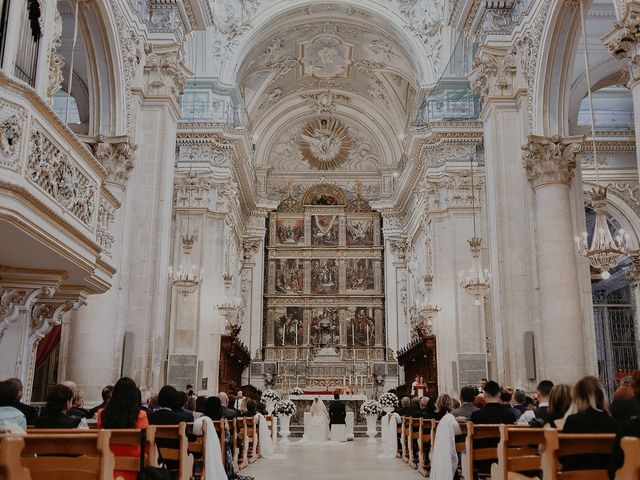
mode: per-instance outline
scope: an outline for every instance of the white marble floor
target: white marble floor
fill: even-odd
[[[386,480],[390,478],[397,480],[416,480],[424,478],[400,459],[378,459],[377,455],[382,452],[381,444],[375,445],[366,444],[366,439],[357,438],[353,441],[338,444],[332,443],[320,444],[300,443],[294,440],[287,444],[279,443],[275,453],[285,454],[287,458],[261,459],[240,472],[241,475],[253,476],[257,480]]]

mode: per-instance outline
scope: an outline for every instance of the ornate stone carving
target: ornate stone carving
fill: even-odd
[[[110,232],[110,227],[115,217],[115,208],[105,198],[101,198],[98,213],[98,222],[96,232],[96,239],[107,255],[111,256],[111,248],[115,239]]]
[[[348,159],[352,143],[346,127],[338,120],[334,118],[326,119],[323,118],[312,121],[305,126],[300,134],[297,145],[302,155],[312,167],[322,170],[326,170],[335,169],[343,165]]]
[[[147,44],[145,47],[146,61],[143,69],[144,73],[146,90],[149,95],[156,96],[166,96],[174,98],[177,102],[177,97],[183,93],[187,74],[186,68],[184,64],[184,54],[181,46],[177,45],[170,45],[166,46],[162,45]]]
[[[629,256],[632,261],[630,268],[625,272],[627,278],[634,287],[640,286],[640,250],[629,250]]]
[[[92,227],[96,205],[96,194],[97,188],[86,175],[42,133],[33,125],[30,144],[30,153],[27,165],[27,175],[29,180],[37,185],[62,206],[68,210],[87,226]]]
[[[210,206],[210,193],[214,183],[213,178],[209,176],[198,176],[194,175],[189,177],[179,177],[174,179],[175,201],[175,207],[182,207],[207,208]]]
[[[405,260],[407,251],[407,243],[403,240],[394,239],[389,242],[391,250],[396,256],[398,260],[403,261]]]
[[[20,145],[23,132],[25,116],[23,111],[7,106],[0,101],[0,118],[4,118],[0,124],[0,166],[16,169],[18,168],[20,153]]]
[[[576,165],[576,155],[582,147],[583,136],[560,137],[562,136],[545,137],[534,135],[529,135],[527,144],[523,146],[523,165],[526,171],[528,179],[534,190],[542,186],[550,184],[570,184],[573,178]]]
[[[468,77],[473,90],[480,98],[483,103],[490,97],[513,96],[517,90],[515,84],[517,68],[516,59],[515,55],[505,48],[483,46],[481,49],[474,62],[474,68]]]
[[[350,105],[350,98],[344,95],[335,93],[328,89],[324,91],[314,94],[302,94],[301,96],[314,111],[317,115],[326,114],[333,114],[336,110],[336,105],[340,104],[345,105]]]
[[[640,78],[640,2],[636,1],[630,1],[623,4],[623,18],[614,24],[614,29],[602,38],[610,53],[619,59],[628,59],[629,63],[629,68],[632,80],[637,82]]]
[[[105,142],[104,137],[100,136],[97,143],[93,146],[93,150],[96,157],[109,173],[108,181],[120,186],[124,189],[126,187],[130,170],[133,169],[137,155],[137,145],[127,142],[119,142],[113,143]]]
[[[64,65],[64,58],[61,54],[57,53],[57,49],[61,47],[62,43],[60,39],[62,32],[62,22],[60,14],[56,7],[55,7],[54,23],[54,30],[53,30],[51,47],[48,54],[48,69],[49,69],[47,93],[50,101],[52,101],[54,96],[60,89],[63,81],[62,68]]]

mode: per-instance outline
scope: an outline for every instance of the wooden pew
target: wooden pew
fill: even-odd
[[[535,472],[534,476],[538,476],[541,469],[541,457],[539,453],[538,446],[545,443],[544,428],[521,428],[510,425],[500,425],[499,429],[500,433],[500,443],[498,444],[497,451],[498,462],[493,464],[491,468],[491,476],[492,480],[516,480],[529,477],[524,474],[528,472]]]
[[[216,437],[211,436],[214,435],[207,430],[207,424],[203,422],[203,434],[200,436],[195,436],[192,434],[193,428],[193,423],[187,423],[187,437],[194,437],[188,444],[188,451],[194,458],[194,471],[193,476],[196,478],[202,478],[204,475],[206,458],[205,460],[206,445],[208,438],[212,441],[219,441],[222,460],[224,466],[226,456],[225,433],[225,424],[224,420],[212,421],[216,432]]]
[[[402,417],[401,422],[397,424],[396,430],[396,434],[397,438],[398,448],[396,456],[398,458],[402,458],[402,453],[403,431],[403,426],[404,422]]]
[[[243,417],[242,420],[244,434],[243,439],[243,445],[242,464],[245,466],[258,460],[260,456],[258,448],[259,438],[258,432],[259,426],[254,417]]]
[[[233,418],[235,419],[228,420],[228,428],[230,429],[234,464],[238,466],[239,469],[245,468],[248,464],[243,464],[243,459],[242,459],[244,447],[243,448],[244,430],[244,425],[242,419]]]
[[[408,448],[408,455],[409,459],[408,463],[411,468],[416,469],[418,468],[419,458],[420,445],[418,443],[420,439],[420,432],[421,418],[410,418],[408,436],[407,442]]]
[[[0,480],[31,480],[31,476],[29,470],[21,465],[21,453],[24,447],[24,441],[22,437],[10,435],[0,437]]]
[[[498,442],[500,438],[500,434],[499,425],[492,424],[490,425],[477,425],[467,422],[467,435],[465,445],[465,453],[462,457],[461,463],[462,469],[462,474],[465,479],[474,479],[475,463],[478,461],[497,461],[497,446],[485,448],[476,448],[474,442],[478,440],[494,440]]]
[[[25,446],[21,454],[22,465],[30,470],[32,480],[112,480],[115,460],[109,446],[111,432],[106,430],[100,431],[84,431],[88,433],[44,434],[29,434],[23,437]]]
[[[402,417],[402,434],[401,438],[402,454],[402,459],[405,463],[409,463],[409,448],[408,443],[411,431],[411,417]]]
[[[616,473],[616,480],[637,480],[640,476],[640,438],[634,437],[625,437],[621,439],[621,447],[624,453],[624,464]]]
[[[612,450],[615,438],[615,434],[563,434],[553,429],[545,429],[545,450],[542,456],[542,467],[544,480],[608,480],[608,473],[606,469],[590,470],[581,470],[563,471],[560,459],[567,456],[576,455],[592,455],[596,454],[609,455]]]
[[[141,438],[141,429],[114,429],[107,431],[111,432],[110,447],[118,445],[134,445],[139,446]],[[146,438],[145,451],[146,455],[145,466],[157,466],[157,453],[155,441],[156,425],[151,425],[146,428]],[[115,465],[114,469],[129,472],[140,472],[140,455],[123,455],[119,454],[115,456]]]
[[[418,438],[418,470],[423,476],[428,477],[430,462],[430,453],[433,443],[437,421],[430,419],[420,419],[419,433]]]
[[[177,425],[156,425],[156,430],[155,435],[156,445],[161,454],[163,460],[178,461],[178,475],[176,480],[189,480],[192,476],[194,457],[188,453],[188,439],[186,433],[186,422],[182,422]],[[178,445],[176,447],[159,446],[158,443],[162,443],[162,440],[171,440]]]

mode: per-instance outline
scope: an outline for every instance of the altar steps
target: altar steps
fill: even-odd
[[[290,433],[289,438],[292,439],[302,438],[304,431],[304,425],[295,425],[291,424],[290,427]],[[357,423],[354,427],[354,436],[357,438],[366,438],[367,436],[366,432],[367,428],[366,424],[357,425]],[[378,422],[377,429],[377,437],[381,437],[381,427]]]

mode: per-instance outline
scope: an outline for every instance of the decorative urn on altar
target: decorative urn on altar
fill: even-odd
[[[293,416],[296,412],[296,407],[294,403],[290,400],[283,400],[276,403],[275,412],[280,420],[280,432],[283,442],[289,442],[288,437],[290,433],[290,428],[289,430],[291,416]]]
[[[368,444],[376,443],[375,437],[377,434],[377,428],[376,430],[378,416],[382,415],[383,410],[379,402],[372,400],[368,400],[364,402],[360,408],[360,413],[366,418],[367,426]]]
[[[272,415],[276,406],[276,404],[280,398],[278,394],[275,390],[269,389],[264,391],[261,397],[261,401],[265,406],[266,412],[267,410],[268,415]]]

